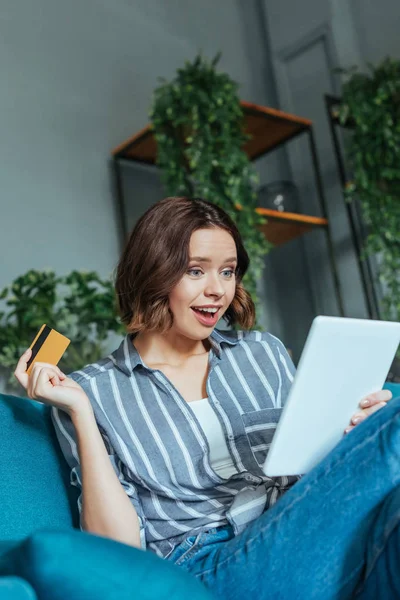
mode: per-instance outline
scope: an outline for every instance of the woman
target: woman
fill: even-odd
[[[392,558],[397,546],[400,512],[399,421],[400,401],[394,401],[380,412],[392,395],[387,391],[379,391],[365,399],[346,432],[373,413],[377,413],[349,434],[320,465],[301,479],[295,477],[267,478],[261,469],[295,371],[283,344],[270,334],[250,330],[255,320],[254,304],[241,283],[250,262],[235,224],[222,209],[200,199],[167,198],[150,208],[136,224],[117,267],[116,288],[121,316],[128,333],[118,349],[106,358],[66,377],[56,366],[36,364],[29,378],[25,372],[30,350],[21,357],[15,374],[31,397],[53,405],[53,421],[64,454],[71,468],[72,484],[83,490],[79,502],[82,529],[154,552],[193,573],[221,598],[238,599],[253,591],[255,598],[350,598],[357,588],[362,598],[374,597],[376,581],[388,587],[392,572],[379,558]],[[244,331],[224,333],[215,328],[222,316],[229,325],[237,323]]]

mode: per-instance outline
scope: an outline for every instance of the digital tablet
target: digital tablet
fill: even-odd
[[[350,424],[351,417],[360,409],[359,402],[367,395],[382,389],[400,341],[400,323],[347,318],[319,316],[314,319],[302,353],[296,374],[273,438],[263,469],[267,476],[296,475],[305,474],[324,458],[343,437],[345,428]]]

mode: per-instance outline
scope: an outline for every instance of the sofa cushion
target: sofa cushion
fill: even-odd
[[[0,596],[1,600],[37,600],[37,596],[33,589],[31,585],[22,579],[18,577],[2,577],[0,580]]]
[[[69,468],[60,450],[51,420],[49,407],[33,400],[0,394],[0,421],[2,425],[2,432],[0,444],[0,476],[1,480],[0,495],[1,518],[0,523],[0,540],[18,540],[43,527],[67,527],[78,526],[77,503],[77,492],[69,483]]]
[[[0,575],[21,577],[31,585],[41,600],[62,600],[75,598],[81,600],[157,600],[164,598],[171,600],[211,600],[212,596],[200,582],[193,576],[168,561],[159,558],[154,554],[115,541],[76,530],[62,531],[41,530],[33,534],[0,558]]]

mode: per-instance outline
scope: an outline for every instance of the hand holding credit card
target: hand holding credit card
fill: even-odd
[[[69,339],[44,323],[30,346],[32,352],[31,356],[27,364],[26,372],[30,375],[35,362],[42,362],[57,365],[70,343]]]
[[[69,339],[55,330],[44,324],[40,329],[30,346],[20,358],[14,373],[15,377],[24,388],[29,398],[40,401],[60,409],[71,415],[77,411],[85,410],[91,405],[88,397],[80,385],[61,371],[57,365],[62,356],[70,343]]]

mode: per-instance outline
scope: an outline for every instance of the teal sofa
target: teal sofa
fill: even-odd
[[[77,598],[74,589],[76,578],[81,582],[79,600],[126,600],[157,599],[180,600],[189,596],[193,600],[210,600],[210,593],[187,573],[150,553],[79,531],[77,504],[77,491],[69,483],[69,469],[60,451],[47,406],[29,399],[0,394],[0,421],[1,425],[0,450],[0,600],[61,600],[65,598]],[[393,396],[400,396],[400,384],[386,384],[384,388],[391,389]],[[82,581],[87,583],[82,589]]]
[[[210,593],[194,578],[181,569],[151,553],[80,531],[77,504],[78,493],[69,483],[69,468],[60,451],[51,420],[49,407],[27,398],[0,394],[0,421],[1,425],[0,460],[0,600],[143,600],[188,600],[212,600]],[[79,579],[79,596],[75,591]]]

